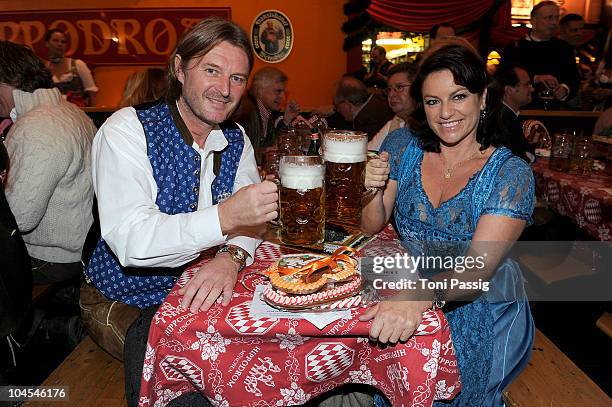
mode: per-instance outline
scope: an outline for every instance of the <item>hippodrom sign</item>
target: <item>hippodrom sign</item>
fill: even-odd
[[[65,31],[69,43],[66,55],[84,60],[91,65],[141,65],[164,64],[174,48],[179,38],[191,27],[206,17],[215,16],[231,19],[231,8],[171,8],[165,9],[141,8],[135,9],[58,10],[38,11],[0,12],[0,40],[6,40],[24,44],[32,47],[38,55],[43,56],[47,54],[44,42],[44,34],[48,29],[57,28]]]

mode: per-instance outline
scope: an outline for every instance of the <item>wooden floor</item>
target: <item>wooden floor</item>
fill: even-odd
[[[508,407],[612,407],[612,400],[540,331],[536,330],[535,340],[532,355],[527,367],[521,374],[504,392],[504,400]],[[122,363],[112,357],[104,351],[87,336],[63,362],[41,385],[46,386],[69,386],[69,402],[50,401],[42,402],[28,402],[23,406],[43,406],[56,407],[60,405],[83,407],[123,407],[127,406],[124,394],[124,372]]]
[[[87,407],[123,407],[127,405],[125,398],[123,364],[104,351],[87,336],[64,361],[41,385],[46,386],[69,386],[69,402],[47,401],[28,402],[23,406],[39,407],[46,406],[53,407],[64,406]]]
[[[540,331],[536,330],[535,339],[531,359],[525,369],[519,376],[504,392],[504,400],[508,407],[612,407],[612,400],[583,372]]]

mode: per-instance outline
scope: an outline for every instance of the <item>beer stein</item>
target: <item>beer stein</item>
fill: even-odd
[[[587,176],[590,175],[593,161],[591,149],[592,147],[590,137],[582,135],[577,137],[574,144],[572,154],[570,160],[570,165],[569,172],[574,174]]]
[[[263,170],[264,175],[272,175],[276,178],[278,178],[279,163],[281,155],[279,151],[274,149],[269,149],[265,151],[264,158],[263,164]]]
[[[573,135],[575,134],[575,130],[565,129],[564,130],[554,135],[551,151],[551,156],[549,164],[549,168],[553,170],[566,172],[569,170],[570,160],[570,154],[572,150]]]
[[[324,184],[325,166],[321,157],[315,156],[284,156],[280,158],[279,169],[280,183],[279,194],[280,218],[279,239],[286,244],[308,246],[324,242],[325,234],[325,188]]]
[[[544,110],[554,110],[556,107],[556,103],[554,95],[554,91],[552,89],[544,88],[538,93],[538,97],[542,108]]]
[[[301,141],[300,136],[296,130],[292,128],[288,128],[281,131],[278,137],[277,142],[277,149],[281,155],[293,155],[301,153]]]
[[[359,227],[364,189],[365,168],[367,163],[367,145],[368,139],[366,133],[343,130],[328,130],[325,134],[323,145],[323,154],[325,161],[326,207],[326,216],[329,223]]]

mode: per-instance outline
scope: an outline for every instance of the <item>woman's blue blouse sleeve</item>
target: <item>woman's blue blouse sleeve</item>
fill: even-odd
[[[525,220],[528,225],[531,224],[535,201],[535,183],[532,170],[525,161],[517,157],[511,157],[502,166],[498,174],[498,178],[492,191],[480,215],[489,214],[503,216]]]

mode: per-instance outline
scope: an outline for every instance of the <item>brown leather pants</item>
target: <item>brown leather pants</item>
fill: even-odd
[[[126,333],[128,329],[140,314],[139,308],[116,301],[109,300],[94,286],[86,282],[82,284],[80,292],[80,304],[82,321],[85,326],[90,337],[101,347],[110,354],[119,360],[123,362],[123,352]]]

